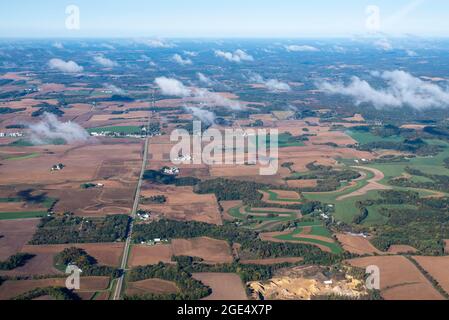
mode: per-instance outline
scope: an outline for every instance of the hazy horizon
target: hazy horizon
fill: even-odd
[[[374,32],[378,32],[392,36],[408,34],[425,37],[449,37],[449,21],[446,17],[449,10],[449,2],[441,0],[408,0],[392,1],[380,0],[375,2],[363,0],[353,0],[342,3],[328,0],[319,0],[311,3],[289,0],[280,1],[264,0],[260,1],[248,0],[244,2],[231,0],[221,3],[202,0],[184,1],[177,0],[163,1],[155,1],[131,0],[126,2],[110,1],[103,5],[100,1],[92,2],[81,0],[71,2],[47,0],[37,2],[25,0],[14,3],[0,3],[0,38],[122,38],[145,37],[180,38],[338,38]],[[65,11],[69,5],[76,5],[79,11],[79,28],[69,30],[66,26],[66,21],[71,11]]]

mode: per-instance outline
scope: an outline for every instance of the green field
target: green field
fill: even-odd
[[[43,217],[47,215],[47,211],[37,211],[35,212],[1,212],[0,215],[0,220],[8,220],[25,219]]]
[[[129,134],[140,133],[141,131],[141,127],[139,126],[110,126],[109,127],[105,127],[91,128],[86,130],[90,133],[95,132],[108,132],[122,134]]]
[[[297,203],[301,203],[303,201],[300,199],[286,199],[280,198],[278,194],[277,193],[270,190],[262,190],[265,192],[269,194],[269,199],[270,201],[287,202]]]
[[[291,134],[287,133],[282,133],[278,135],[278,147],[280,148],[293,147],[298,147],[305,146],[305,145],[304,141],[301,141],[294,138]],[[271,140],[270,136],[266,135],[266,147],[269,148]],[[256,138],[256,144],[257,148],[259,148],[259,144],[258,135]]]
[[[241,220],[246,220],[250,215],[255,220],[263,222],[267,221],[278,222],[292,221],[297,219],[298,213],[293,211],[289,212],[284,212],[268,211],[270,210],[264,211],[261,209],[256,211],[251,209],[250,207],[244,207],[245,214],[240,213],[242,207],[238,206],[229,210],[229,214],[235,218]],[[287,216],[282,216],[280,215],[289,215]],[[256,214],[257,216],[253,215]]]
[[[8,220],[23,219],[43,217],[48,214],[48,211],[55,202],[57,200],[55,199],[47,197],[42,201],[38,203],[42,206],[48,210],[35,211],[12,212],[0,212],[0,220]],[[12,203],[21,202],[25,200],[21,198],[0,198],[0,202],[5,203]]]
[[[345,133],[352,137],[355,140],[360,144],[365,144],[373,142],[382,141],[400,142],[403,141],[403,137],[397,136],[383,137],[377,136],[369,132],[366,132],[354,130],[347,130]]]
[[[313,244],[321,245],[329,248],[333,254],[339,254],[343,252],[343,250],[338,243],[334,242],[328,242],[316,239],[305,238],[299,237],[303,231],[306,224],[297,228],[289,234],[275,237],[276,239],[290,241],[295,241]],[[332,236],[328,229],[327,229],[322,225],[318,222],[309,222],[307,226],[312,226],[312,231],[308,234],[328,238],[333,241]]]
[[[15,161],[20,160],[31,159],[40,156],[40,154],[38,153],[33,153],[31,154],[30,154],[22,156],[11,157],[7,157],[6,160],[11,161]]]

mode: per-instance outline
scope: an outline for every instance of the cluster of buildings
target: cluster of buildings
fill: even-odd
[[[162,170],[163,173],[167,175],[178,175],[180,173],[180,169],[177,167],[164,167]]]
[[[52,173],[54,171],[60,171],[64,169],[62,168],[66,167],[61,163],[60,164],[54,165],[53,165],[51,169]]]
[[[149,212],[139,212],[141,211],[137,212],[137,216],[140,220],[147,221],[150,219],[151,213]]]
[[[141,138],[159,136],[161,135],[161,133],[157,131],[149,131],[146,127],[142,127],[140,133],[126,133],[122,132],[106,131],[98,131],[90,132],[90,135],[94,137],[120,137],[137,138]]]
[[[170,242],[167,239],[155,238],[152,240],[146,241],[142,241],[141,244],[144,245],[152,246],[160,244],[166,243]]]
[[[101,131],[99,132],[91,132],[90,135],[94,137],[121,137],[140,138],[145,138],[146,136],[146,131],[142,130],[142,133],[140,134],[127,134],[120,132]]]

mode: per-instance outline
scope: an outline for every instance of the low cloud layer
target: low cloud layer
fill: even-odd
[[[195,117],[199,119],[202,122],[208,125],[212,125],[214,123],[215,119],[215,115],[213,112],[196,107],[188,106],[184,108]]]
[[[95,58],[94,56],[94,61],[100,65],[107,68],[112,68],[118,66],[118,63],[107,58],[103,56],[96,56]]]
[[[287,45],[289,46],[285,46],[285,49],[290,52],[314,52],[321,51],[317,48],[312,46],[306,45]]]
[[[249,80],[252,82],[259,83],[257,84],[262,84],[269,90],[275,92],[287,91],[291,91],[291,87],[286,83],[280,81],[276,79],[270,79],[266,80],[260,75],[256,73],[252,75],[251,76]]]
[[[177,54],[175,54],[174,56],[173,54],[172,60],[180,65],[191,65],[193,64],[192,60],[188,59],[189,58],[184,59],[181,55]]]
[[[49,113],[45,113],[41,122],[29,126],[30,132],[30,138],[32,143],[38,145],[47,144],[57,139],[62,139],[69,143],[88,141],[89,135],[85,129],[79,125],[75,123],[71,122],[63,122],[59,121],[55,115]]]
[[[105,90],[107,90],[113,92],[115,94],[121,95],[125,95],[126,93],[126,91],[112,84],[105,84],[104,86]]]
[[[232,109],[240,109],[241,107],[240,103],[237,101],[229,99],[217,93],[209,91],[208,89],[194,87],[190,88],[185,86],[182,82],[176,79],[163,77],[155,78],[155,83],[163,94],[168,96],[172,96],[184,98],[191,98],[206,106],[228,107]]]
[[[215,53],[216,56],[224,59],[231,62],[240,63],[246,61],[254,61],[254,59],[251,55],[247,54],[244,50],[239,49],[233,52],[225,52],[220,50],[216,50]]]
[[[200,73],[197,73],[197,78],[198,76],[199,81],[207,86],[213,86],[215,83],[216,82],[202,73],[198,72]]]
[[[357,104],[364,103],[370,103],[379,109],[383,108],[408,106],[420,110],[428,109],[433,107],[440,108],[445,108],[449,107],[449,88],[444,88],[432,83],[424,81],[406,72],[399,70],[393,71],[373,72],[372,75],[379,78],[385,82],[385,88],[375,88],[366,81],[354,76],[348,85],[340,82],[321,82],[317,83],[317,87],[324,92],[328,94],[349,96],[354,99]]]
[[[64,47],[62,43],[60,42],[55,42],[54,44],[53,42],[53,47],[59,49],[64,49]]]
[[[162,39],[148,39],[150,40],[146,40],[142,41],[143,43],[152,48],[173,48],[174,46],[173,44]]]
[[[379,39],[374,42],[374,45],[377,49],[385,51],[389,51],[393,50],[393,46],[389,40],[385,38],[381,38],[383,39]]]
[[[178,80],[172,78],[160,77],[155,79],[155,83],[159,88],[164,95],[171,96],[184,97],[188,97],[192,95],[192,90],[186,87],[185,87],[183,83]]]
[[[54,58],[49,61],[49,67],[54,70],[56,70],[67,73],[79,73],[83,71],[84,70],[82,66],[79,66],[76,62],[72,61],[65,61],[60,59]]]

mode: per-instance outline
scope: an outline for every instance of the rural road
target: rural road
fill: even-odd
[[[134,223],[137,213],[140,197],[142,183],[148,156],[149,142],[148,136],[145,140],[144,153],[143,155],[142,166],[136,190],[134,202],[131,215],[131,220],[128,235],[125,244],[120,268],[124,270],[126,269],[127,265],[130,248],[131,243],[132,239],[132,234]],[[125,276],[125,271],[124,271],[121,277],[117,281],[117,282],[113,296],[113,300],[120,300],[121,296],[122,289]]]

